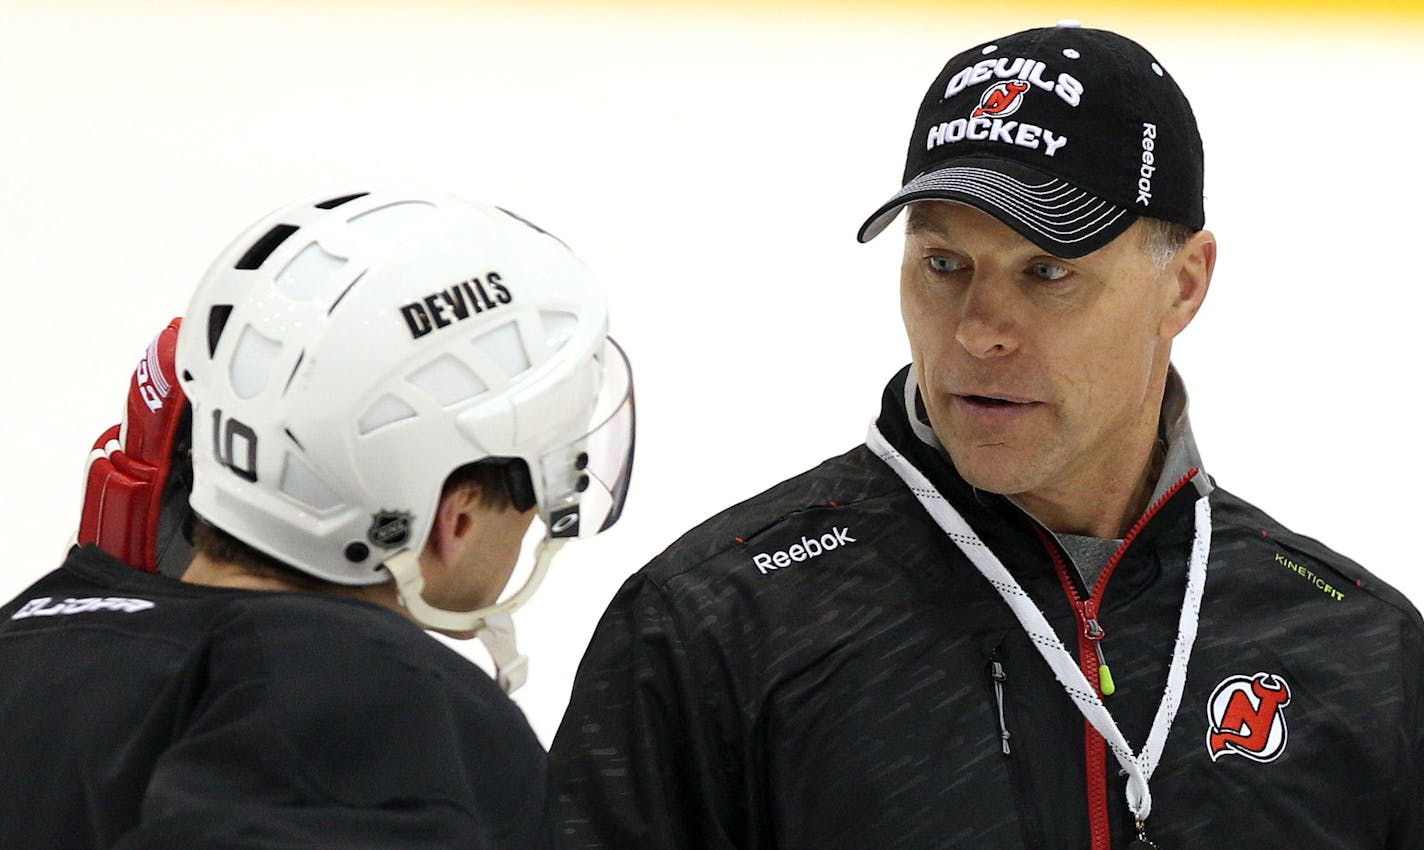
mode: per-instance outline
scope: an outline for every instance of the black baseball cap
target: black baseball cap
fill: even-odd
[[[1054,27],[1022,31],[973,47],[950,60],[931,86],[920,107],[909,146],[902,188],[863,223],[857,237],[863,243],[878,235],[905,206],[921,200],[951,200],[966,203],[992,215],[1047,252],[1066,258],[1080,257],[1111,242],[1142,215],[1182,224],[1199,231],[1204,225],[1202,144],[1191,106],[1174,80],[1146,49],[1122,35],[1065,21]]]

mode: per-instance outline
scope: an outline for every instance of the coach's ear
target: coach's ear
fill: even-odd
[[[1163,316],[1159,332],[1163,339],[1170,340],[1186,328],[1202,305],[1210,285],[1217,256],[1217,245],[1214,235],[1205,229],[1195,233],[1175,255],[1164,272],[1167,281],[1169,305]]]

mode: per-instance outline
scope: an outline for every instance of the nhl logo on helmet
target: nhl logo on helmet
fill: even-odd
[[[410,531],[413,514],[407,511],[396,511],[382,510],[373,515],[373,521],[367,536],[372,543],[387,549],[394,548],[407,542],[410,537]]]

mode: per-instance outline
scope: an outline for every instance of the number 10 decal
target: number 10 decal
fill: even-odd
[[[251,427],[235,419],[229,418],[224,422],[220,408],[213,410],[212,439],[216,460],[239,476],[250,482],[257,482],[257,436]],[[242,449],[242,458],[238,457],[238,449]]]

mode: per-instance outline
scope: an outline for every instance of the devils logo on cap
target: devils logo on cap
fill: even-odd
[[[1024,94],[1031,88],[1029,83],[1017,79],[999,82],[985,90],[978,105],[971,114],[971,119],[986,115],[1000,117],[1011,115],[1021,106]]]

